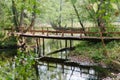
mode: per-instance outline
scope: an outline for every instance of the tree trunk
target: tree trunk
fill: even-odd
[[[32,17],[30,26],[25,30],[24,31],[25,34],[28,30],[32,29],[35,23],[36,15],[36,0],[35,0],[34,4],[33,9]]]
[[[99,13],[101,9],[102,11],[102,7],[101,7],[104,2],[104,0],[100,0],[100,4],[98,5],[98,9],[96,14],[100,16],[97,17],[97,21],[100,35],[101,40],[103,47],[104,50],[103,51],[104,56],[107,57],[108,57],[108,56],[105,44],[103,37],[103,33],[105,32],[105,20],[103,18],[105,13],[101,14],[102,13]]]
[[[15,5],[15,1],[13,0],[12,1],[12,7],[13,19],[14,24],[15,28],[16,31],[19,32],[19,28],[18,25],[19,27],[18,15],[17,10]]]
[[[103,10],[102,5],[104,5],[105,1],[104,0],[100,0],[100,4],[98,5],[98,9],[96,14],[99,16],[97,17],[98,27],[99,27],[101,32],[105,32],[106,31],[105,28],[105,22],[106,22],[104,18],[103,17],[105,16],[106,12],[102,13],[101,14],[101,10]]]
[[[72,4],[76,14],[78,18],[78,19],[83,31],[84,31],[85,36],[86,35],[85,30],[85,28],[81,20],[77,9],[75,5],[73,4]]]
[[[21,10],[20,22],[19,27],[22,27],[23,25],[24,13],[24,9],[23,4]],[[23,0],[22,3],[25,3],[25,0]]]

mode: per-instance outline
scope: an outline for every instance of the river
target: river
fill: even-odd
[[[0,71],[0,75],[4,75],[4,76],[0,76],[1,77],[0,80],[4,80],[2,79],[9,80],[16,80],[16,76],[18,77],[25,76],[21,78],[17,78],[17,80],[48,80],[101,80],[101,71],[99,71],[103,68],[96,69],[95,67],[89,67],[84,65],[84,66],[77,65],[77,66],[70,64],[69,65],[61,61],[68,59],[68,55],[70,52],[69,48],[68,50],[64,49],[57,52],[55,52],[56,48],[58,50],[65,47],[65,42],[58,41],[54,40],[50,41],[46,41],[45,48],[45,55],[47,54],[51,54],[46,56],[51,59],[47,61],[41,60],[43,61],[36,60],[38,61],[37,66],[37,72],[39,73],[36,73],[34,69],[29,69],[30,65],[24,66],[26,65],[18,66],[21,64],[19,64],[15,61],[12,59],[16,58],[15,53],[16,55],[16,50],[0,50],[1,61],[0,66],[1,71],[4,69],[7,69],[3,71],[5,72],[1,72]],[[7,77],[9,73],[11,78],[7,78]],[[23,61],[28,60],[26,60],[25,58],[22,62],[23,65],[24,63]],[[12,70],[16,69],[18,70],[13,72]],[[56,41],[57,45],[56,45],[52,43],[55,43]],[[24,57],[18,60],[19,61],[24,58]],[[22,67],[25,68],[25,72],[24,69],[21,69]],[[35,52],[37,48],[35,48],[34,50]],[[15,62],[17,66],[16,68],[15,66]],[[11,65],[12,63],[12,67],[9,67]],[[28,75],[26,74],[30,74],[31,72],[31,75]],[[7,59],[8,59],[8,61],[4,60]],[[9,66],[6,66],[6,64],[9,65]],[[5,74],[7,75],[5,77],[4,73]],[[42,48],[41,51],[42,52],[43,52]],[[53,53],[54,54],[50,53],[53,52],[55,53]],[[51,60],[53,59],[55,60],[51,61]],[[8,63],[10,60],[10,64]],[[36,76],[35,74],[37,74],[37,78]],[[4,64],[4,65],[2,64],[3,62]],[[104,75],[103,73],[102,76]],[[76,41],[75,43],[77,43]],[[69,43],[68,45],[70,45]],[[56,57],[57,59],[55,59]],[[58,63],[57,60],[58,59]],[[26,62],[25,64],[27,64]],[[11,55],[13,56],[10,56]],[[24,72],[21,72],[22,71]]]

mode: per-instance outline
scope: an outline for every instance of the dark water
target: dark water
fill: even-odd
[[[61,64],[57,63],[57,60],[53,61],[52,64],[49,60],[46,62],[40,62],[39,61],[40,65],[38,65],[39,73],[39,80],[101,80],[101,73],[104,72],[104,69],[99,67],[85,67],[87,66],[83,67],[85,66],[80,67],[82,66],[68,65],[70,66],[62,64],[62,62],[59,63]],[[46,42],[45,49],[45,54],[46,52],[45,56],[46,55],[51,58],[66,59],[68,59],[68,56],[71,51],[71,50],[67,48],[68,49],[63,50],[65,49],[62,50],[59,49],[64,48],[65,48],[66,44],[65,46],[65,41],[57,41],[59,42],[53,41],[49,41],[51,42]],[[55,53],[48,55],[47,54],[49,54],[51,52],[57,51],[55,50],[59,50],[61,51],[59,53],[59,51]],[[67,44],[68,48],[70,46],[69,41]],[[57,44],[57,45],[54,44],[58,43]],[[42,46],[41,47],[42,49]],[[42,54],[42,51],[41,52]]]
[[[40,65],[39,66],[39,72],[40,78],[39,76],[40,80],[99,80],[98,77],[98,71],[97,73],[94,69],[90,68],[91,69],[76,67],[68,66],[64,66],[64,69],[61,65],[49,64],[49,65],[45,63]]]
[[[102,72],[100,72],[94,68],[92,67],[88,67],[69,65],[70,66],[66,65],[57,63],[46,62],[39,61],[39,64],[37,65],[38,69],[38,78],[33,78],[34,75],[30,76],[27,78],[25,79],[30,80],[101,80],[100,73]],[[62,59],[66,59],[67,58],[69,53],[71,52],[67,49],[68,50],[64,50],[60,52],[58,52],[47,56],[49,57]],[[60,49],[61,47],[64,48],[64,44],[63,43],[60,47],[59,44],[60,46],[59,42],[58,45],[50,45],[53,43],[49,42],[51,43],[48,42],[45,46],[46,47],[45,52],[46,53],[45,56],[48,53],[55,51],[56,49]],[[7,59],[3,57],[6,56],[8,58],[13,57],[17,52],[17,50],[0,50],[1,61],[3,59]],[[34,71],[33,74],[36,74]],[[24,78],[20,79],[22,80]],[[15,79],[10,79],[13,80]],[[49,47],[48,45],[49,43]]]

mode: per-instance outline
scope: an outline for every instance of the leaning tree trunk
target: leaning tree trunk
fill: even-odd
[[[18,15],[17,10],[15,5],[15,1],[13,0],[12,1],[12,7],[13,19],[14,24],[15,28],[16,31],[19,32],[19,26],[18,28],[19,24]]]
[[[86,35],[85,30],[85,28],[81,20],[77,9],[75,5],[76,4],[72,4],[73,7],[78,18],[78,19],[83,31],[84,31],[84,35]]]
[[[21,9],[20,22],[19,27],[22,27],[23,25],[24,13],[24,8],[22,4]],[[25,0],[23,0],[22,3],[26,3],[25,2]],[[24,5],[25,5],[26,4],[24,4]]]

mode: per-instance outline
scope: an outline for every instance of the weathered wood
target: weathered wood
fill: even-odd
[[[38,56],[41,57],[41,39],[39,37],[39,52]]]
[[[76,48],[74,47],[70,48],[65,48],[59,49],[55,51],[48,53],[47,54],[47,55],[58,54],[56,53],[61,52],[67,50],[72,50]]]
[[[41,38],[56,39],[63,39],[66,40],[64,39],[71,40],[82,40],[97,41],[101,41],[101,37],[99,32],[93,32],[85,31],[87,32],[79,31],[65,30],[52,30],[48,28],[43,28],[42,26],[42,30],[30,30],[26,33],[24,33],[20,32],[15,34],[19,34],[21,36],[27,37],[31,37],[36,38],[34,37]],[[119,37],[120,33],[120,32],[102,32],[103,36],[102,34],[102,36],[103,40],[107,41],[116,40],[120,40],[120,35]],[[116,36],[118,37],[108,37],[103,35],[118,35]],[[97,36],[88,36],[90,35],[99,35]],[[87,35],[86,37],[84,34],[85,32]]]
[[[61,39],[66,40],[64,39],[71,40],[82,40],[95,41],[101,41],[101,38],[100,37],[92,36],[81,36],[83,37],[77,36],[67,36],[53,35],[49,35],[49,36],[41,34],[33,34],[35,35],[28,33],[15,33],[18,34],[20,36],[26,37],[30,37],[37,38],[35,37],[40,38],[53,39]],[[102,38],[106,41],[116,40],[120,40],[120,37],[104,37]]]
[[[72,44],[72,40],[70,40],[70,47],[71,49],[73,45]]]
[[[43,37],[43,57],[45,54],[45,41]]]
[[[85,31],[87,32],[79,31],[74,31],[68,30],[70,31],[59,30],[53,31],[55,30],[47,30],[49,29],[45,30],[43,29],[41,30],[31,30],[28,32],[35,33],[43,33],[41,34],[48,33],[46,34],[54,33],[52,34],[56,33],[54,34],[62,33],[63,35],[66,34],[71,34],[72,37],[73,35],[74,34],[85,34],[83,33],[90,34],[99,34],[99,32],[93,32]],[[103,34],[113,34],[120,35],[120,32],[103,32]]]
[[[71,66],[85,68],[94,68],[96,66],[94,65],[83,65],[78,63],[72,62],[67,59],[63,59],[50,57],[43,57],[37,60],[44,62],[55,63],[63,65],[61,64],[63,64],[67,66]]]

